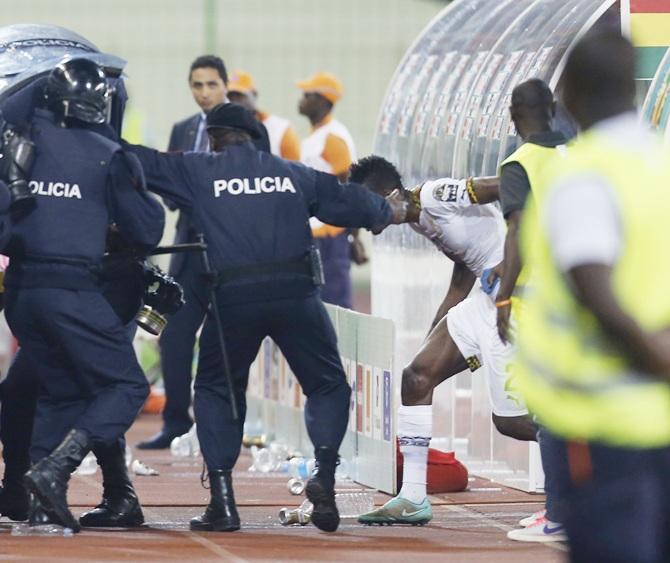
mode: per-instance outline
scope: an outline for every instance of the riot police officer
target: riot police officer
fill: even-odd
[[[30,175],[29,187],[33,200],[31,208],[15,218],[6,252],[12,258],[5,277],[7,321],[32,365],[39,365],[38,375],[41,391],[37,405],[30,453],[33,464],[24,481],[53,521],[77,531],[80,526],[67,507],[66,492],[70,474],[92,448],[109,450],[109,465],[119,464],[120,440],[148,395],[148,386],[126,332],[125,326],[102,294],[102,283],[96,273],[103,257],[108,224],[115,223],[128,244],[139,251],[152,248],[159,242],[165,221],[161,205],[145,190],[141,170],[133,156],[123,152],[120,146],[90,129],[106,120],[110,93],[105,75],[96,64],[86,59],[70,59],[58,65],[50,74],[45,89],[45,107],[35,110],[30,126],[36,157]]]
[[[209,473],[211,500],[204,515],[191,520],[191,529],[228,531],[240,529],[240,521],[234,501],[231,473],[240,451],[246,403],[245,398],[249,367],[266,335],[274,338],[306,393],[305,422],[315,450],[316,469],[307,486],[307,496],[314,505],[312,522],[322,530],[335,531],[340,523],[334,499],[334,476],[339,447],[347,426],[350,393],[337,348],[335,332],[317,289],[319,271],[309,224],[312,214],[325,222],[346,227],[382,228],[403,214],[399,207],[395,214],[387,201],[354,184],[341,185],[335,177],[257,150],[251,141],[259,135],[254,116],[238,104],[222,104],[213,109],[206,120],[213,153],[168,154],[137,146],[128,146],[142,162],[149,189],[162,194],[190,212],[207,239],[208,255],[216,274],[216,296],[234,383],[234,397],[230,395],[225,379],[216,327],[210,316],[206,321],[201,338],[194,404],[198,436]],[[232,400],[240,411],[240,420],[233,420]]]

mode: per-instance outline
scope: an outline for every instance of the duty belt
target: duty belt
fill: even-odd
[[[257,275],[286,273],[297,274],[312,276],[312,267],[307,256],[303,258],[286,261],[253,264],[220,270],[213,274],[213,282],[218,286],[232,281]]]
[[[40,287],[82,290],[100,290],[100,282],[96,274],[99,265],[84,259],[56,256],[32,255],[24,255],[22,256],[12,256],[5,278],[5,286],[12,287],[36,288]],[[48,269],[49,266],[65,266],[65,268]],[[47,266],[47,269],[30,267],[34,265]]]

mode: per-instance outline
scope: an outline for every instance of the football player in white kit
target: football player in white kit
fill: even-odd
[[[428,181],[412,190],[404,190],[399,174],[393,165],[381,157],[370,156],[351,166],[350,180],[362,184],[386,198],[397,189],[408,203],[407,222],[417,231],[432,241],[440,251],[454,261],[454,270],[449,291],[438,311],[434,325],[422,347],[409,365],[403,371],[401,388],[402,404],[398,412],[398,439],[404,459],[403,484],[400,493],[380,508],[360,516],[358,521],[367,524],[424,524],[432,518],[432,510],[426,495],[426,477],[428,449],[432,433],[432,390],[443,381],[468,368],[473,372],[484,366],[495,427],[503,434],[521,440],[535,440],[537,429],[520,397],[512,392],[507,369],[513,354],[513,346],[502,342],[497,334],[495,292],[481,286],[468,296],[475,281],[503,260],[506,226],[498,204],[498,178],[482,178],[462,180],[447,178]]]

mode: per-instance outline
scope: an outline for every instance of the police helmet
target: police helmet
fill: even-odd
[[[82,58],[73,58],[60,63],[50,72],[45,89],[45,95],[47,107],[60,117],[73,118],[86,123],[95,124],[106,122],[110,97],[110,89],[104,72],[97,64],[90,60]]]

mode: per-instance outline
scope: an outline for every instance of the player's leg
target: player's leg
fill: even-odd
[[[429,446],[432,435],[432,398],[434,388],[442,382],[467,368],[468,364],[451,334],[449,316],[463,305],[463,303],[451,310],[448,316],[441,320],[431,332],[419,352],[402,373],[402,405],[398,411],[398,438],[400,450],[404,458],[402,487],[398,495],[382,507],[358,518],[360,522],[368,524],[424,524],[432,518],[432,510],[427,499],[427,463]]]

